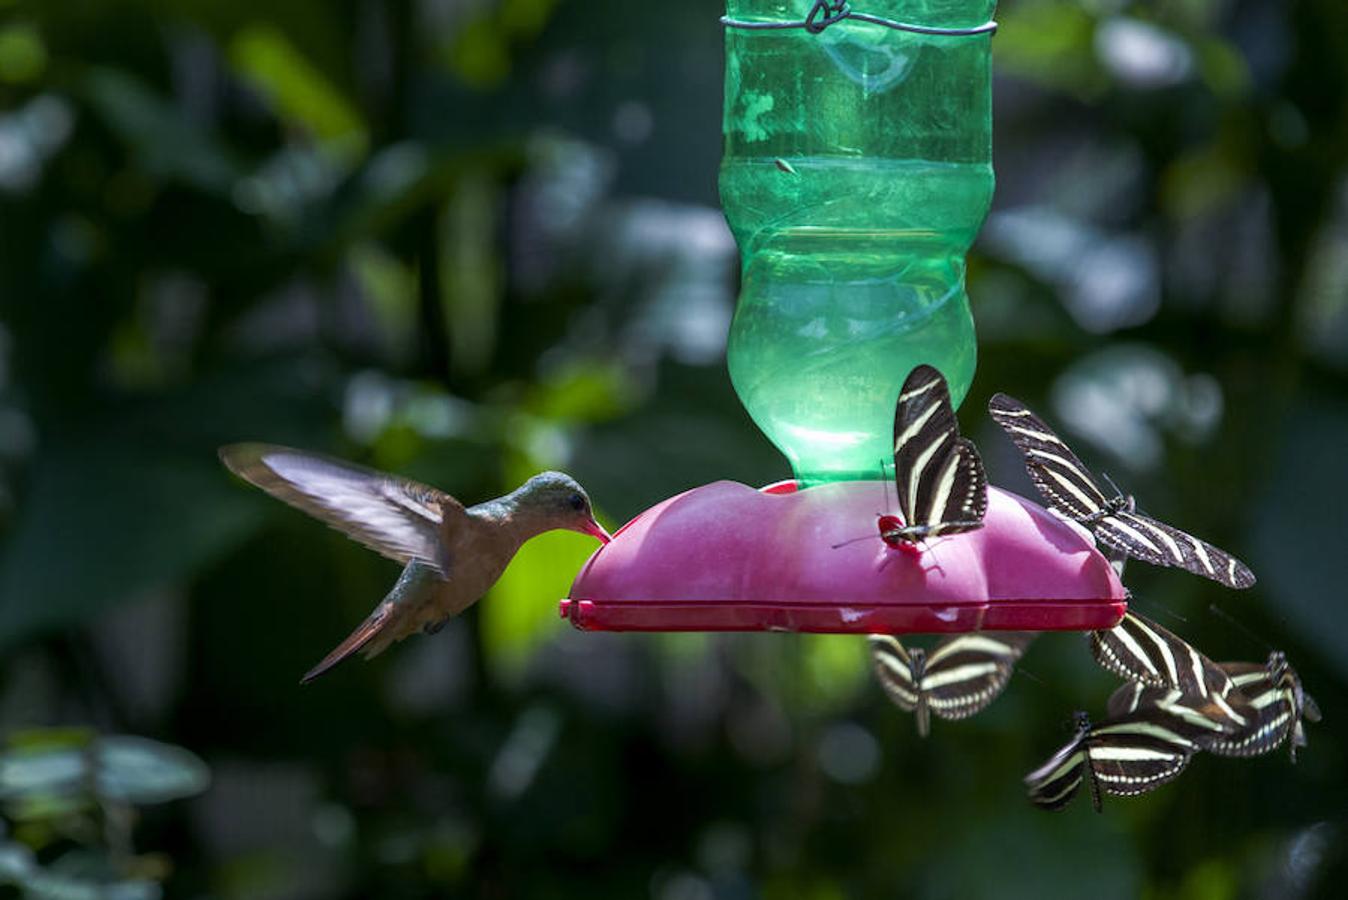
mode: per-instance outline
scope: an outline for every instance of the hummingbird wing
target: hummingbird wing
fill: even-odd
[[[432,606],[437,591],[444,583],[438,571],[431,566],[414,561],[406,566],[395,585],[369,616],[342,642],[302,677],[301,684],[308,683],[363,649],[367,659],[377,655],[393,643],[421,630],[425,625],[438,619]]]
[[[248,443],[225,446],[219,452],[221,460],[232,472],[275,497],[303,511],[384,556],[405,564],[417,560],[435,568],[442,578],[449,575],[451,563],[442,535],[447,525],[467,516],[459,501],[438,489],[413,481],[305,451],[274,445]]]

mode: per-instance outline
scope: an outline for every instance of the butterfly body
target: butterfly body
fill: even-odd
[[[1135,499],[1130,495],[1124,495],[1120,493],[1108,499],[1101,509],[1075,519],[1082,524],[1089,526],[1122,512],[1133,512],[1135,508]]]
[[[1214,705],[1224,719],[1237,728],[1247,725],[1250,713],[1236,682],[1222,666],[1212,661],[1178,636],[1131,609],[1115,628],[1090,633],[1091,652],[1101,666],[1122,679],[1153,689],[1177,691],[1181,696]]]
[[[1206,749],[1219,755],[1246,757],[1264,754],[1287,742],[1291,761],[1295,763],[1297,750],[1307,745],[1303,721],[1319,722],[1322,717],[1318,705],[1304,689],[1299,676],[1281,651],[1272,651],[1264,664],[1250,663],[1221,663],[1221,667],[1229,674],[1253,710],[1251,725],[1232,736],[1213,741]]]
[[[1306,745],[1303,720],[1320,721],[1320,711],[1281,651],[1273,651],[1265,663],[1215,663],[1169,631],[1131,610],[1114,629],[1091,633],[1092,652],[1103,667],[1131,682],[1117,690],[1108,702],[1111,715],[1131,715],[1147,708],[1198,727],[1194,737],[1201,749],[1222,756],[1251,757],[1268,753],[1287,741],[1293,763],[1298,748]]]
[[[923,365],[913,368],[903,384],[896,405],[894,425],[894,464],[896,489],[901,516],[880,515],[877,526],[886,545],[915,556],[920,552],[916,545],[927,538],[957,534],[981,528],[987,508],[987,480],[979,454],[972,442],[960,435],[946,381],[934,367]]]
[[[927,737],[931,712],[943,718],[957,720],[973,715],[988,706],[1001,692],[1009,681],[1014,665],[1035,635],[1029,632],[974,632],[943,638],[928,652],[921,648],[904,646],[895,636],[875,634],[869,637],[876,676],[891,700],[901,708],[914,713],[919,734]]]
[[[1178,567],[1237,589],[1249,588],[1256,580],[1249,568],[1229,553],[1163,522],[1137,512],[1132,497],[1116,490],[1109,494],[1076,455],[1048,425],[1017,399],[998,393],[989,402],[989,412],[1023,454],[1029,476],[1053,510],[1088,527],[1101,545],[1155,565]]]
[[[1135,796],[1152,790],[1178,777],[1198,747],[1187,726],[1151,709],[1142,709],[1135,713],[1093,725],[1084,712],[1075,714],[1076,732],[1072,740],[1051,757],[1044,765],[1027,775],[1025,780],[1032,802],[1044,809],[1057,810],[1066,807],[1084,782],[1088,785],[1096,812],[1102,810],[1102,795]]]

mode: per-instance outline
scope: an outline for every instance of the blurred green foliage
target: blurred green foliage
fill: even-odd
[[[1042,637],[1003,699],[968,723],[939,723],[925,743],[870,682],[860,641],[803,635],[581,635],[557,620],[555,604],[590,545],[565,535],[531,545],[483,605],[445,629],[300,689],[295,679],[368,612],[397,574],[387,562],[227,478],[213,451],[230,440],[270,440],[326,451],[432,482],[470,502],[498,494],[543,467],[565,467],[585,483],[610,526],[674,492],[722,477],[763,484],[788,472],[734,400],[722,362],[737,264],[716,204],[721,68],[718,5],[604,2],[10,0],[0,4],[0,731],[79,725],[92,734],[143,734],[194,750],[211,767],[212,788],[196,799],[143,810],[136,843],[163,853],[157,872],[122,875],[163,884],[166,896],[297,897],[947,898],[1198,898],[1335,896],[1348,847],[1348,655],[1338,562],[1348,490],[1340,459],[1348,431],[1348,12],[1341,0],[1006,1],[995,43],[998,200],[969,268],[982,359],[963,418],[999,484],[1030,491],[1013,452],[979,412],[991,392],[1005,389],[1049,413],[1089,459],[1141,497],[1149,510],[1241,554],[1262,580],[1242,596],[1173,572],[1131,570],[1138,605],[1219,658],[1260,659],[1266,651],[1205,612],[1215,601],[1287,651],[1326,713],[1299,762],[1198,759],[1181,780],[1149,797],[1049,816],[1028,807],[1019,778],[1067,738],[1072,708],[1100,709],[1111,685],[1073,634]],[[0,877],[56,875],[53,846],[6,800]]]
[[[35,900],[130,900],[162,897],[159,882],[169,873],[169,861],[160,854],[134,854],[131,835],[139,806],[194,796],[207,789],[210,775],[202,762],[184,749],[132,736],[103,736],[81,729],[39,729],[17,732],[10,737],[8,749],[0,753],[0,807],[15,826],[15,840],[7,840],[0,830],[0,885],[13,885]]]

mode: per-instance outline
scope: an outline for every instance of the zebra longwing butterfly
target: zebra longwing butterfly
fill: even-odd
[[[937,369],[921,364],[910,372],[898,396],[894,425],[894,460],[899,509],[902,517],[880,516],[879,525],[882,538],[891,547],[911,546],[927,537],[955,534],[981,528],[987,507],[987,479],[978,451],[971,441],[960,436],[946,381]]]
[[[1247,711],[1244,724],[1233,721],[1225,710],[1210,700],[1185,695],[1181,691],[1166,687],[1149,687],[1139,682],[1132,682],[1117,689],[1107,701],[1107,710],[1112,720],[1121,720],[1150,710],[1154,719],[1167,719],[1172,730],[1193,741],[1198,748],[1207,749],[1212,741],[1225,739],[1238,734],[1247,727],[1250,714],[1243,697],[1232,698]]]
[[[1198,745],[1166,716],[1157,716],[1153,710],[1144,709],[1132,715],[1093,726],[1084,712],[1075,714],[1077,730],[1073,739],[1042,766],[1025,777],[1031,801],[1044,809],[1057,810],[1066,806],[1078,791],[1083,781],[1088,782],[1095,810],[1102,810],[1102,792],[1120,796],[1133,796],[1148,792],[1176,778],[1187,765]]]
[[[1023,453],[1030,477],[1052,508],[1092,529],[1099,543],[1155,565],[1179,567],[1234,588],[1248,588],[1256,581],[1252,571],[1235,557],[1178,529],[1135,511],[1133,498],[1116,491],[1109,495],[1075,454],[1044,421],[1017,400],[999,392],[989,402],[989,412]]]
[[[1119,677],[1151,689],[1176,691],[1183,697],[1214,706],[1226,722],[1236,727],[1248,725],[1249,711],[1233,680],[1224,668],[1211,660],[1169,630],[1133,611],[1128,611],[1118,625],[1111,629],[1092,632],[1089,639],[1093,657],[1105,668]]]
[[[873,635],[869,637],[876,674],[887,695],[901,708],[915,714],[918,733],[925,738],[929,734],[931,712],[950,720],[966,718],[984,709],[1002,692],[1011,677],[1013,666],[1036,635],[1031,632],[978,632],[948,637],[938,642],[929,654],[921,648],[905,648],[897,638],[887,635]]]
[[[1206,744],[1203,749],[1219,755],[1242,757],[1260,755],[1274,750],[1290,737],[1289,752],[1291,759],[1295,764],[1297,748],[1307,745],[1302,719],[1317,722],[1321,720],[1321,713],[1313,698],[1304,691],[1300,678],[1281,651],[1273,651],[1264,664],[1239,662],[1221,663],[1220,667],[1228,673],[1253,710],[1249,724],[1235,733]]]

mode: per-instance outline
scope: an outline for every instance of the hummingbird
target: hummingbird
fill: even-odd
[[[611,538],[594,517],[588,495],[572,477],[557,471],[540,472],[506,495],[469,507],[443,491],[415,481],[302,450],[260,443],[242,443],[222,447],[218,454],[226,467],[243,479],[405,567],[396,584],[373,611],[345,640],[301,678],[306,684],[360,650],[368,660],[396,642],[418,632],[435,633],[450,619],[476,602],[495,584],[524,541],[554,528],[577,531],[607,543]]]

